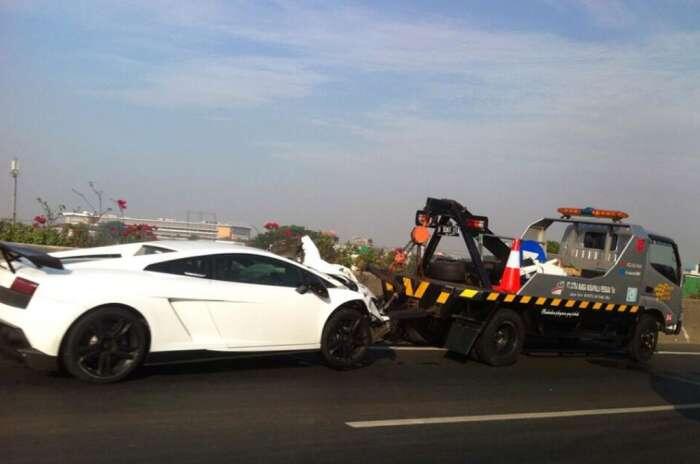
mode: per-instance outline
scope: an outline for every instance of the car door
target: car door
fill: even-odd
[[[225,345],[216,325],[210,315],[208,303],[211,293],[211,283],[212,261],[210,256],[196,256],[162,262],[150,265],[144,270],[161,274],[161,282],[153,291],[157,296],[165,298],[190,337],[193,345],[199,347],[221,347]]]
[[[228,347],[239,349],[269,349],[315,345],[319,343],[319,328],[326,315],[328,303],[311,291],[302,293],[296,291],[305,281],[306,277],[313,275],[299,266],[280,259],[249,253],[236,253],[214,256],[211,300],[209,306],[213,318]]]

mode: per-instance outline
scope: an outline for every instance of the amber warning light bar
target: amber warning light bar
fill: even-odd
[[[607,219],[611,219],[614,221],[620,221],[629,217],[627,213],[621,211],[613,210],[596,209],[591,207],[581,208],[575,208],[563,207],[556,210],[561,214],[563,218],[570,218],[574,216],[583,217],[590,217]]]

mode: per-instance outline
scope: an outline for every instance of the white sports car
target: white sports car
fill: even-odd
[[[318,265],[340,273],[337,277],[259,249],[213,242],[161,241],[77,250],[48,254],[27,248],[0,242],[0,344],[6,352],[20,356],[33,368],[62,368],[79,379],[99,383],[113,382],[124,378],[142,363],[176,361],[186,356],[205,357],[209,355],[320,350],[326,365],[342,369],[353,367],[361,363],[372,340],[372,326],[382,326],[386,320],[378,311],[368,290],[342,273],[343,269],[321,261],[309,239],[304,244],[307,256]]]

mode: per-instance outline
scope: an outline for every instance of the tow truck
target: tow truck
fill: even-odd
[[[490,230],[488,217],[474,214],[455,200],[428,198],[424,207],[416,212],[411,241],[397,255],[391,268],[370,270],[383,281],[383,310],[391,319],[394,329],[412,341],[443,345],[450,351],[495,366],[514,364],[528,339],[546,339],[555,350],[585,340],[615,350],[623,350],[636,362],[647,363],[655,351],[659,332],[679,334],[682,324],[681,291],[681,264],[676,243],[671,239],[648,231],[641,226],[622,221],[629,216],[624,212],[589,208],[559,208],[560,217],[546,217],[533,222],[519,238],[498,236]],[[440,251],[440,243],[447,237],[461,237],[466,253],[459,257]],[[564,230],[559,240],[548,241],[548,233]],[[409,253],[414,253],[413,270],[407,267]],[[558,248],[557,257],[550,252]]]

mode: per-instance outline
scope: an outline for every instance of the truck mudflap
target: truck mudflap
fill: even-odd
[[[486,323],[485,321],[479,321],[471,320],[460,315],[454,315],[452,323],[449,330],[445,345],[448,351],[468,356],[472,348],[482,331]]]

